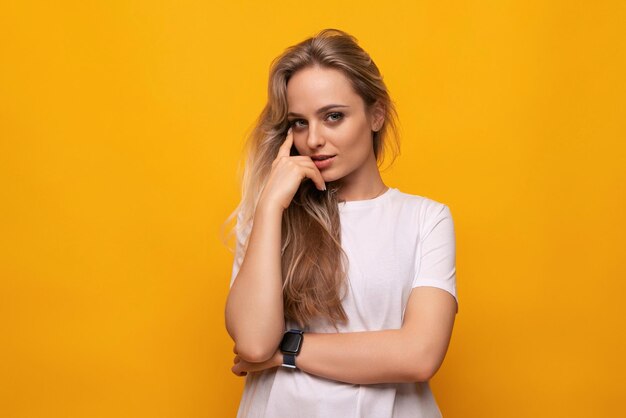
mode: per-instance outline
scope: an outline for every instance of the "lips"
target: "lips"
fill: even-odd
[[[332,157],[334,157],[334,155],[315,155],[310,157],[315,161],[322,161]]]
[[[320,170],[326,169],[332,165],[334,161],[336,156],[312,156],[313,161],[316,167]]]

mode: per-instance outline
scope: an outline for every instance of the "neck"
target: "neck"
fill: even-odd
[[[367,188],[356,190],[352,189],[344,191],[342,186],[341,192],[338,196],[339,200],[344,201],[353,201],[374,199],[384,193],[388,188],[383,182],[380,178],[375,183],[369,184]]]
[[[340,201],[346,201],[367,200],[372,199],[385,192],[387,188],[383,181],[378,168],[376,159],[372,150],[363,165],[353,172],[338,181],[340,185],[337,196]]]

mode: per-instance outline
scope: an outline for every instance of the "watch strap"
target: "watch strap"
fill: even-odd
[[[297,368],[295,362],[295,356],[291,354],[287,354],[283,353],[283,361],[282,366],[284,367],[293,368]]]

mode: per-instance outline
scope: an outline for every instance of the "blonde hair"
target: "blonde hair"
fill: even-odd
[[[254,212],[280,146],[284,141],[289,125],[288,121],[287,84],[291,76],[301,69],[316,66],[340,70],[350,81],[354,91],[364,100],[366,111],[378,101],[384,107],[384,123],[378,131],[372,132],[373,146],[378,168],[383,163],[385,148],[391,148],[393,162],[399,153],[397,113],[377,66],[367,53],[358,45],[355,37],[337,29],[324,29],[314,36],[288,48],[272,62],[269,77],[267,102],[247,139],[244,149],[246,163],[241,180],[241,202],[229,217],[227,223],[237,215],[236,235],[241,236],[250,230]],[[281,261],[283,283],[284,319],[294,321],[304,328],[316,317],[329,320],[336,328],[337,321],[348,321],[341,302],[345,294],[348,259],[341,246],[340,223],[337,192],[340,188],[340,182],[327,182],[327,192],[319,191],[312,181],[304,181],[282,216]],[[249,233],[241,250],[244,255],[248,243]],[[391,131],[395,142],[388,141]]]

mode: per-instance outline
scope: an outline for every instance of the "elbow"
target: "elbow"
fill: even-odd
[[[282,332],[279,330],[273,338],[268,337],[269,333],[264,337],[254,334],[250,335],[245,333],[246,330],[240,330],[232,324],[227,314],[226,323],[226,328],[228,333],[235,344],[235,353],[242,359],[249,362],[254,363],[266,361],[274,355],[279,346],[280,340],[282,337]]]
[[[251,341],[244,341],[240,340],[235,340],[235,347],[238,356],[244,360],[253,363],[260,363],[269,360],[275,353],[278,349],[278,344],[273,344],[267,345],[255,340]]]
[[[238,349],[238,353],[239,357],[248,362],[253,363],[260,363],[269,360],[274,354],[276,350],[265,350],[258,347],[251,346]]]
[[[438,368],[426,363],[427,364],[421,364],[414,368],[412,375],[412,381],[417,382],[426,382],[430,380],[434,376],[438,369]]]
[[[442,361],[438,359],[436,355],[429,353],[425,350],[421,350],[419,354],[413,358],[412,364],[414,366],[411,371],[411,377],[413,382],[428,382],[436,373],[441,365]]]

